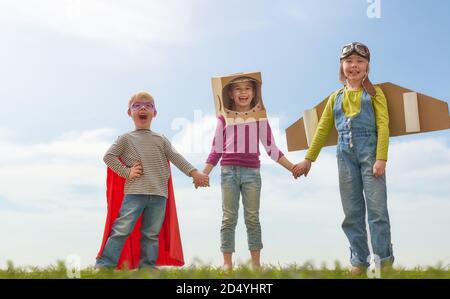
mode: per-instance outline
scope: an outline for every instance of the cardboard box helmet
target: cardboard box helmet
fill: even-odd
[[[212,86],[216,112],[216,116],[222,115],[225,119],[227,124],[257,121],[258,120],[267,118],[266,111],[262,100],[261,89],[262,81],[260,72],[254,72],[252,73],[238,73],[230,75],[217,77],[212,77]],[[241,82],[251,82],[254,89],[254,98],[251,103],[251,108],[249,111],[239,112],[234,110],[234,102],[230,95],[230,91],[234,84]]]

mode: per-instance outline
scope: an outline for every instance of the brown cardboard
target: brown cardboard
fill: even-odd
[[[420,93],[410,94],[412,90],[387,82],[385,83],[377,84],[383,91],[387,100],[389,115],[389,129],[391,137],[448,129],[450,128],[450,120],[448,103]],[[309,148],[306,136],[303,117],[302,117],[286,129],[287,146],[289,151],[303,150]],[[337,145],[337,133],[334,126],[324,146]],[[315,107],[319,121],[328,99],[328,98],[327,97]],[[412,129],[407,130],[407,123]],[[416,118],[418,113],[418,121]]]
[[[262,79],[260,72],[243,72],[230,75],[214,77],[212,79],[212,88],[216,113],[216,116],[223,116],[228,124],[254,121],[262,119],[267,119],[266,111],[262,99],[261,91]],[[249,111],[245,112],[239,112],[228,109],[227,104],[230,100],[227,91],[227,87],[231,81],[241,78],[242,77],[250,78],[256,81],[257,85],[256,95],[257,103],[255,107]]]

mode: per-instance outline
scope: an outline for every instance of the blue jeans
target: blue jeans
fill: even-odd
[[[151,267],[155,267],[159,248],[158,243],[159,235],[165,216],[166,198],[161,196],[153,195],[127,194],[124,198],[118,217],[114,222],[111,233],[106,243],[102,256],[97,259],[96,268],[107,267],[116,267],[123,247],[128,237],[131,233],[139,217],[142,213],[141,231],[140,258],[140,268]]]
[[[253,251],[263,249],[261,238],[261,226],[259,220],[259,210],[260,202],[261,180],[259,168],[252,168],[236,166],[222,166],[221,171],[222,203],[223,213],[221,231],[221,251],[225,253],[230,253],[235,251],[235,229],[237,224],[240,195],[242,194],[242,199],[244,210],[244,217],[247,230],[248,244],[249,250]]]

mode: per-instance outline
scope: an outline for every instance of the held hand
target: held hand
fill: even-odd
[[[375,177],[379,177],[383,175],[385,172],[386,165],[386,161],[382,160],[376,160],[373,167],[373,174]]]
[[[209,176],[205,174],[202,172],[197,171],[193,171],[191,174],[192,178],[193,178],[193,182],[196,189],[199,187],[209,187]]]
[[[141,176],[143,172],[143,170],[141,162],[135,162],[131,168],[130,170],[129,179],[131,180],[135,178],[137,178]]]
[[[312,162],[310,160],[306,159],[303,160],[303,161],[295,165],[292,171],[295,179],[302,175],[305,175],[306,178],[311,168],[311,166]]]
[[[300,163],[293,165],[292,169],[291,170],[292,174],[294,178],[295,179],[299,178],[302,174],[303,175],[302,169],[300,167]]]

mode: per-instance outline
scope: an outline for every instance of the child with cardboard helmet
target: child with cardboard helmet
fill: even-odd
[[[235,230],[238,219],[238,212],[241,196],[244,209],[244,217],[247,230],[248,244],[253,268],[260,268],[260,252],[263,247],[259,215],[261,184],[260,170],[261,166],[259,144],[263,145],[269,157],[292,173],[293,165],[276,146],[273,134],[263,106],[260,90],[262,81],[260,73],[239,73],[227,76],[213,77],[213,93],[216,103],[217,125],[210,153],[205,164],[204,173],[209,174],[220,160],[221,170],[222,209],[221,244],[220,249],[223,255],[224,269],[229,270],[233,267],[232,256],[235,251]]]

